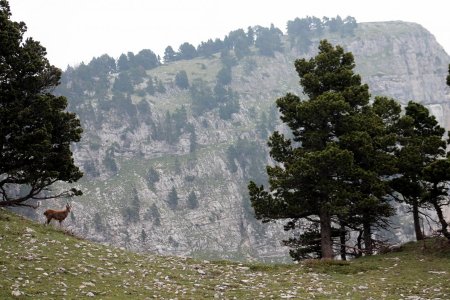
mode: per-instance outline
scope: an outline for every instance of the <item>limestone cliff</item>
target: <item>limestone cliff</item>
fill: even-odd
[[[74,200],[72,217],[69,221],[70,228],[75,232],[95,240],[140,251],[149,251],[168,254],[223,258],[272,260],[285,258],[288,250],[281,246],[282,226],[278,224],[262,224],[254,219],[248,199],[246,187],[249,179],[265,182],[265,166],[269,161],[266,145],[267,135],[275,128],[281,128],[274,105],[276,99],[288,92],[301,93],[293,63],[296,58],[315,55],[319,39],[324,38],[354,53],[358,71],[369,85],[372,95],[383,95],[392,97],[404,104],[409,100],[415,100],[426,104],[446,128],[450,128],[449,109],[449,91],[445,84],[447,68],[450,59],[431,34],[417,24],[398,22],[360,23],[352,36],[341,37],[337,34],[329,34],[313,39],[310,52],[305,54],[290,46],[287,38],[283,38],[283,51],[275,53],[274,57],[261,56],[254,53],[237,61],[231,68],[232,80],[229,86],[237,96],[241,108],[228,119],[221,118],[216,108],[201,114],[192,114],[192,95],[188,89],[181,89],[175,83],[175,76],[181,70],[186,70],[191,85],[200,79],[212,90],[222,64],[219,53],[210,57],[178,61],[140,72],[141,78],[134,82],[132,90],[124,96],[119,105],[113,91],[115,84],[120,76],[116,71],[105,74],[106,81],[93,75],[90,81],[93,86],[78,85],[75,79],[67,74],[60,92],[71,100],[71,109],[79,114],[85,131],[83,139],[74,149],[77,162],[84,168],[86,175],[79,185],[84,192],[83,196]],[[147,92],[151,82],[159,84],[162,89],[153,93]],[[161,133],[168,132],[167,126],[174,126],[172,138],[161,137]],[[174,115],[183,119],[183,124],[178,124]],[[95,86],[104,85],[100,92]]]

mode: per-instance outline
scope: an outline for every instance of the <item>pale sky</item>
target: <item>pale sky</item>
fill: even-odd
[[[269,27],[271,22],[285,33],[287,21],[297,17],[314,16],[318,17],[353,16],[359,22],[400,20],[419,23],[433,34],[446,51],[450,54],[450,20],[448,15],[450,3],[448,0],[430,0],[426,1],[410,0],[310,0],[306,1],[296,0],[254,0],[250,1],[240,0],[217,1],[213,0],[9,0],[14,21],[24,21],[28,28],[28,34],[47,48],[47,56],[51,63],[63,69],[69,64],[75,65],[83,61],[87,63],[93,58],[106,53],[115,58],[129,51],[136,53],[143,49],[150,49],[162,57],[166,46],[171,45],[176,52],[181,43],[188,42],[195,46],[209,38],[222,38],[232,30],[258,25]]]

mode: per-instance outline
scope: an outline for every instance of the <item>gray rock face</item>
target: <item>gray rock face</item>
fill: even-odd
[[[444,84],[448,71],[449,57],[431,34],[419,25],[411,23],[395,22],[387,22],[385,23],[370,23],[362,24],[361,30],[367,29],[370,34],[361,41],[355,41],[349,44],[348,49],[354,53],[356,60],[357,68],[361,73],[371,89],[373,95],[382,95],[394,98],[404,105],[411,100],[425,104],[445,128],[450,128],[450,120],[448,116],[450,99],[449,88]]]
[[[195,117],[191,112],[190,91],[178,89],[173,83],[175,75],[179,70],[187,70],[190,82],[202,77],[213,89],[217,72],[221,67],[219,56],[176,62],[146,71],[142,82],[134,85],[134,91],[128,95],[138,109],[136,114],[127,115],[115,109],[105,109],[103,104],[112,99],[111,87],[103,94],[84,90],[81,99],[71,106],[81,117],[85,131],[83,140],[74,147],[76,161],[84,168],[86,176],[78,183],[85,195],[74,200],[72,216],[66,220],[71,230],[90,239],[134,250],[209,258],[276,260],[286,259],[288,250],[279,243],[285,234],[281,224],[262,224],[254,219],[247,193],[248,180],[258,176],[263,182],[265,165],[270,162],[266,145],[267,135],[275,128],[284,129],[273,115],[275,100],[288,92],[301,93],[293,63],[295,59],[304,56],[290,48],[286,38],[284,52],[271,57],[252,56],[242,59],[233,67],[231,88],[239,94],[240,111],[229,120],[222,120],[216,110]],[[426,104],[446,128],[450,128],[449,109],[449,91],[445,84],[447,68],[450,59],[431,34],[417,24],[399,22],[361,23],[353,37],[326,36],[332,43],[343,45],[345,49],[354,53],[358,71],[369,85],[372,95],[382,95],[396,98],[403,104],[410,100],[415,100]],[[196,151],[191,151],[192,133],[184,129],[174,143],[155,138],[156,129],[164,123],[168,111],[172,113],[184,106],[187,110],[187,120],[195,131]],[[166,92],[151,95],[140,92],[156,77],[165,84]],[[175,187],[178,205],[169,204],[169,195]],[[193,191],[199,204],[193,208],[187,199]],[[148,180],[150,168],[158,173],[160,179]],[[150,110],[145,112],[139,110],[141,101],[149,103]],[[71,90],[74,83],[68,80],[63,93]],[[315,40],[311,52],[306,56],[313,56],[319,40]],[[109,74],[108,78],[112,86],[117,74]],[[237,152],[234,156],[230,154],[234,148]]]

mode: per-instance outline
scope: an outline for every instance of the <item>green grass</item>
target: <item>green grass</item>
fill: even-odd
[[[0,209],[0,299],[83,299],[93,295],[96,299],[143,299],[147,298],[168,299],[210,299],[216,297],[222,299],[290,298],[305,299],[409,299],[450,298],[450,246],[447,241],[429,240],[424,243],[408,243],[398,252],[358,259],[350,262],[332,261],[306,261],[301,264],[272,264],[250,263],[242,264],[226,261],[201,261],[188,258],[161,256],[150,254],[138,254],[89,242],[71,235],[55,226],[43,226]],[[13,291],[21,296],[13,296]]]

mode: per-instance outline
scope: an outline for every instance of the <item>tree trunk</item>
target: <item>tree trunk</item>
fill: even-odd
[[[424,238],[421,227],[420,222],[419,209],[417,200],[414,200],[412,205],[413,207],[413,213],[414,227],[417,241],[423,240]]]
[[[340,224],[340,251],[341,259],[345,261],[346,259],[346,232],[345,225],[342,221]]]
[[[321,249],[322,259],[333,259],[334,255],[332,247],[331,217],[327,209],[322,207],[320,210],[320,215],[321,245]]]
[[[362,232],[360,229],[359,232],[357,239],[357,247],[358,251],[356,252],[355,257],[357,257],[357,258],[362,256]]]
[[[373,243],[371,229],[371,225],[370,223],[365,221],[364,223],[363,221],[363,229],[364,243],[365,247],[366,255],[372,255],[373,253]]]
[[[441,208],[435,201],[433,201],[433,205],[436,211],[438,217],[441,224],[441,231],[444,236],[448,239],[450,240],[450,234],[447,228],[448,228],[448,224],[445,219]]]

